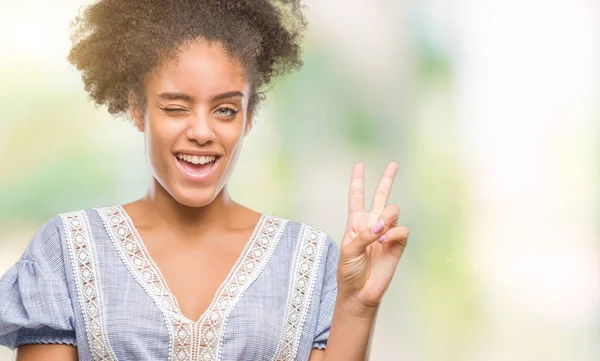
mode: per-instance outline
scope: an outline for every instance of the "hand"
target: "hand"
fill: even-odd
[[[389,285],[398,263],[407,244],[408,228],[403,226],[397,226],[397,221],[399,214],[399,208],[393,204],[387,204],[392,187],[393,180],[398,168],[398,163],[390,162],[387,166],[376,190],[371,210],[367,213],[364,208],[364,164],[360,162],[354,165],[349,193],[349,210],[347,227],[340,248],[340,258],[338,266],[338,296],[356,306],[358,310],[365,310],[376,309],[379,305],[385,291]],[[376,240],[382,235],[383,242]]]

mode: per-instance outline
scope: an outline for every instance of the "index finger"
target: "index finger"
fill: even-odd
[[[353,167],[350,185],[348,203],[349,213],[364,211],[364,163],[358,161]]]
[[[390,196],[394,178],[398,169],[399,164],[395,162],[390,162],[387,166],[379,183],[377,187],[373,198],[373,202],[371,211],[378,214],[382,213],[387,203]]]

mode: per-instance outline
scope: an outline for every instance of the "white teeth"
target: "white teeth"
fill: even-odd
[[[205,164],[210,162],[214,162],[216,160],[216,156],[201,156],[193,155],[181,154],[177,154],[177,157],[182,160],[195,164]]]

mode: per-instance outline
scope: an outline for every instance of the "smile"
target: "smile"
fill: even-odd
[[[217,157],[215,155],[209,156],[201,156],[191,155],[179,153],[178,155],[177,153],[177,158],[184,161],[194,164],[204,164],[215,161]]]
[[[176,163],[184,178],[191,182],[207,182],[216,173],[217,165],[222,157],[215,155],[210,155],[202,156],[178,153],[175,156]]]

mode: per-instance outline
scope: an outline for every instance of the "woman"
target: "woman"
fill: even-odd
[[[298,1],[236,0],[191,0],[169,1],[135,0],[103,0],[91,6],[76,19],[70,60],[82,73],[85,86],[95,103],[107,105],[112,114],[129,114],[136,128],[144,134],[147,158],[152,177],[146,196],[131,203],[61,213],[39,228],[22,257],[0,280],[0,344],[17,349],[17,360],[364,360],[378,307],[406,244],[408,229],[396,225],[399,209],[387,202],[398,164],[390,162],[375,193],[372,211],[364,211],[363,163],[355,164],[350,185],[348,224],[339,248],[329,235],[315,228],[244,207],[231,199],[226,188],[263,93],[271,79],[301,66],[299,42],[305,23]]]

